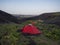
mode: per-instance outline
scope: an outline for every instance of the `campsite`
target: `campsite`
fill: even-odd
[[[16,44],[21,45],[25,45],[29,43],[29,39],[27,38],[30,36],[26,36],[26,37],[21,34],[23,33],[19,32],[18,34],[17,29],[23,28],[22,27],[28,23],[30,22],[28,20],[27,22],[20,24],[3,24],[5,25],[0,24],[0,30],[1,28],[0,33],[0,40],[2,44],[2,45],[6,45],[4,44],[8,45],[18,45]],[[60,31],[59,33],[60,29],[58,26],[49,24],[50,25],[48,25],[41,23],[40,24],[39,22],[35,25],[41,29],[42,33],[40,36],[33,36],[35,37],[31,36],[33,40],[38,44],[36,45],[56,45],[60,44]],[[7,33],[7,34],[4,33],[8,32]],[[2,40],[1,38],[2,36]],[[55,28],[52,28],[53,27]],[[4,43],[4,42],[5,42],[6,43]],[[8,43],[9,44],[7,44],[7,43]]]
[[[6,21],[6,18],[3,19],[3,18],[0,19],[1,20],[0,22],[2,22],[2,23],[0,23],[0,43],[1,45],[26,45],[29,44],[30,42],[32,42],[32,41],[30,41],[30,37],[33,41],[36,42],[36,45],[60,45],[60,26],[56,23],[56,24],[52,24],[52,23],[51,24],[50,23],[45,23],[43,20],[40,19],[40,20],[39,19],[34,19],[32,17],[31,18],[25,18],[21,20],[21,22],[20,23],[16,23],[19,22],[19,20],[17,20],[17,18],[13,17],[13,20],[16,19],[16,21],[14,21],[12,23],[11,18],[9,17],[10,19],[7,19],[7,21]],[[23,32],[28,32],[32,34],[36,34],[36,32],[42,33],[40,35],[38,35],[37,36],[36,35],[34,36],[34,35],[31,36],[31,35],[25,36],[22,34],[22,32],[20,32],[21,31],[21,29],[27,30],[27,31],[23,31]],[[9,15],[5,12],[0,13],[2,15],[2,17],[6,14],[6,15]],[[57,16],[55,15],[55,17],[59,17],[60,14]],[[31,27],[31,24],[33,24],[34,26]],[[26,19],[25,21],[22,21],[23,20]],[[5,13],[5,14],[2,14],[2,13]],[[34,29],[34,28],[37,28],[37,29]],[[32,19],[31,21],[30,19]],[[28,24],[30,24],[30,26]],[[33,28],[34,30],[32,30]],[[30,31],[28,31],[29,29]],[[35,33],[33,33],[34,31]],[[35,30],[38,30],[38,31]],[[58,14],[58,13],[57,13]],[[7,16],[8,17],[8,16]],[[39,16],[38,16],[39,17]],[[35,17],[34,17],[35,18]],[[51,17],[52,18],[52,17]],[[2,20],[1,19],[2,19]],[[4,21],[4,22],[3,22]],[[25,27],[25,28],[24,27]],[[18,31],[19,30],[19,31]],[[31,31],[31,32],[30,31]],[[33,32],[32,32],[33,31]],[[36,31],[36,32],[35,32]],[[41,32],[40,32],[41,31]]]
[[[60,0],[0,0],[0,45],[60,45]]]

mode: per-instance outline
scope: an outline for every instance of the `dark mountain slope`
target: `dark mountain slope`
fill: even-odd
[[[20,21],[15,17],[10,14],[7,13],[1,10],[0,11],[0,23],[12,22],[17,23]]]
[[[60,12],[55,12],[51,13],[45,13],[38,16],[43,20],[48,20],[56,17],[60,17]]]
[[[60,16],[58,17],[57,17],[47,20],[44,21],[45,23],[54,24],[60,25]]]
[[[60,12],[56,12],[54,13],[46,13],[41,15],[41,19],[44,20],[45,23],[54,24],[60,25]]]
[[[39,19],[44,21],[44,23],[51,24],[55,24],[60,26],[60,12],[55,12],[51,13],[45,13],[38,16],[31,17],[29,18],[24,18],[20,20],[22,21],[25,20],[23,21],[30,20],[38,20]]]

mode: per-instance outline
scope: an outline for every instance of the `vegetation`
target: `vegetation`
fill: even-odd
[[[21,24],[13,24],[15,23],[9,24],[0,24],[0,44],[3,45],[27,45],[29,42],[29,38],[27,37],[32,37],[32,38],[37,44],[38,45],[59,45],[60,41],[60,30],[59,26],[58,26],[54,24],[46,24],[42,22],[40,22],[36,20],[35,19],[36,24],[34,25],[37,26],[42,32],[42,34],[38,36],[26,36],[26,37],[21,34],[21,32],[17,32],[18,29],[20,29],[25,25],[30,23],[31,22],[27,21]]]

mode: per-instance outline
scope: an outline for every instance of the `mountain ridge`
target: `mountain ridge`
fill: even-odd
[[[60,12],[58,12],[46,13],[40,14],[42,15],[35,16],[24,18],[19,18],[19,19],[11,14],[8,13],[4,11],[0,10],[0,23],[3,22],[8,22],[6,23],[11,22],[18,23],[22,23],[28,20],[43,20],[45,22],[43,23],[50,24],[55,24],[60,26]],[[23,17],[23,16],[22,15],[22,17]]]
[[[0,10],[0,18],[1,22],[0,20],[1,23],[8,22],[13,22],[18,23],[19,20],[17,18],[10,14],[4,11]]]

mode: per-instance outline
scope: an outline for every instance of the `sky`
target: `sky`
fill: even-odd
[[[2,10],[9,13],[14,14],[19,14],[32,15],[38,15],[43,13],[52,12],[60,12],[60,0],[0,0],[0,10]]]

